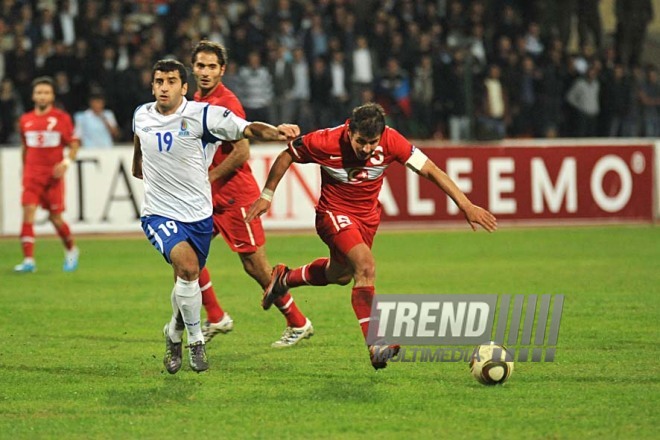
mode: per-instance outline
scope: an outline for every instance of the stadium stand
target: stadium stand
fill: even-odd
[[[291,114],[304,131],[343,122],[350,107],[373,99],[386,107],[390,124],[406,135],[420,139],[495,139],[503,137],[660,136],[660,87],[654,65],[641,65],[645,30],[653,17],[652,0],[614,1],[617,24],[615,35],[604,35],[597,0],[508,1],[480,0],[313,0],[187,1],[1,0],[0,13],[0,145],[19,145],[15,125],[18,115],[31,106],[30,83],[36,75],[52,75],[57,80],[59,105],[72,114],[84,109],[90,94],[103,91],[121,129],[119,143],[131,140],[131,117],[136,106],[149,100],[150,66],[158,59],[172,56],[188,64],[191,46],[203,37],[226,45],[231,61],[224,82],[248,103],[256,90],[245,87],[251,75],[250,53],[260,55],[259,83],[273,98],[259,102],[261,114],[272,122]],[[577,49],[569,48],[572,15],[577,20]]]

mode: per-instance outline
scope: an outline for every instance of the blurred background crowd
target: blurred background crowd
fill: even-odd
[[[599,0],[109,0],[0,0],[0,144],[19,145],[16,122],[21,113],[32,108],[30,83],[38,75],[50,75],[56,80],[59,105],[83,122],[85,115],[103,114],[113,142],[130,142],[133,109],[151,100],[151,65],[160,58],[175,57],[189,66],[191,49],[202,37],[224,44],[230,53],[224,83],[240,97],[249,119],[273,122],[296,122],[305,131],[343,123],[353,105],[376,100],[388,110],[388,123],[410,137],[461,140],[511,137],[660,136],[660,90],[656,66],[646,62],[642,50],[654,13],[652,0],[616,0],[612,3],[617,29],[608,35],[603,30]],[[190,95],[196,91],[191,77]]]

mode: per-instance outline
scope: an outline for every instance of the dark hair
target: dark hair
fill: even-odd
[[[52,77],[48,76],[41,76],[34,79],[31,84],[32,88],[34,89],[37,85],[44,84],[51,86],[54,92],[55,90],[55,83]]]
[[[184,65],[180,62],[176,60],[170,59],[164,59],[156,62],[153,67],[152,72],[151,79],[153,83],[156,71],[167,72],[178,71],[183,85],[187,84],[187,71]]]
[[[385,127],[385,111],[379,104],[373,103],[368,103],[353,109],[349,124],[349,128],[352,133],[359,133],[368,138],[373,138],[382,134]]]
[[[220,66],[226,65],[227,61],[227,52],[226,48],[222,45],[218,43],[207,40],[202,40],[194,47],[191,58],[191,64],[195,64],[196,55],[201,52],[207,52],[212,53],[216,55]]]

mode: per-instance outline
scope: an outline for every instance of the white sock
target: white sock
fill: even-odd
[[[177,318],[180,313],[178,305],[175,294],[175,288],[173,288],[171,294],[172,316],[170,321],[168,325],[168,334],[173,343],[180,343],[183,335],[183,330],[176,329],[177,323]]]
[[[204,341],[201,325],[201,313],[202,303],[201,290],[198,283],[198,279],[187,281],[177,277],[176,283],[174,289],[176,301],[179,309],[183,317],[184,322],[188,335],[188,344],[192,344],[199,341]]]

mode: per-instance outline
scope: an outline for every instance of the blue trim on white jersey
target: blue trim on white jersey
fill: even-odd
[[[208,109],[210,104],[204,107],[203,112],[202,122],[203,128],[203,133],[201,139],[205,150],[207,143],[215,143],[223,141],[212,134],[208,129],[207,121],[207,117]]]

